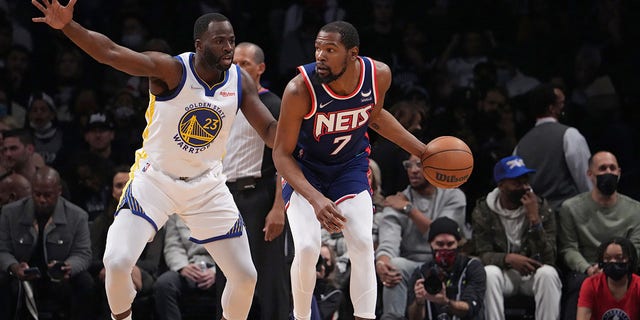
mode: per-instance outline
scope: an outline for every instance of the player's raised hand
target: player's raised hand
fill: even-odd
[[[32,4],[44,14],[44,17],[38,17],[32,18],[32,22],[45,23],[55,29],[61,29],[71,22],[73,15],[74,6],[77,0],[70,0],[66,6],[61,5],[58,0],[31,0]]]
[[[315,201],[313,201],[312,205],[316,214],[317,218],[321,224],[321,226],[331,233],[336,233],[341,231],[346,221],[346,219],[339,211],[337,207],[334,202],[325,197],[323,197]]]

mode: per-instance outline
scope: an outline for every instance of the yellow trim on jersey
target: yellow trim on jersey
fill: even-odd
[[[153,117],[155,110],[155,105],[156,99],[155,95],[154,95],[150,93],[149,98],[149,104],[147,109],[145,113],[145,118],[147,122],[147,124],[142,134],[143,142],[143,148],[144,146],[144,142],[148,137],[149,128],[152,122]]]

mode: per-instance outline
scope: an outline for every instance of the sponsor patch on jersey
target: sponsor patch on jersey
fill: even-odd
[[[198,153],[207,149],[221,131],[224,115],[218,107],[214,106],[196,106],[198,107],[187,108],[187,112],[183,115],[178,124],[178,133],[174,136],[174,140],[181,149],[190,153]]]

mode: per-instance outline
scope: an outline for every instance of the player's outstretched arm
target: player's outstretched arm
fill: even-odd
[[[386,93],[390,87],[391,81],[391,71],[387,65],[379,61],[375,61],[378,95],[376,104],[373,111],[369,126],[382,136],[399,146],[411,154],[420,156],[427,146],[405,129],[387,110],[383,109],[384,102]]]
[[[167,54],[159,53],[140,53],[116,44],[103,34],[86,29],[73,20],[73,12],[76,0],[70,0],[67,6],[61,5],[58,0],[32,0],[32,4],[42,13],[43,17],[33,17],[32,21],[38,23],[45,23],[55,29],[59,29],[74,43],[97,61],[134,76],[145,76],[157,78],[163,80],[169,88],[173,88],[180,80],[182,69],[180,63]]]
[[[259,98],[256,85],[251,77],[244,69],[240,68],[242,75],[242,94],[241,109],[247,120],[261,137],[269,148],[273,148],[276,134],[277,122],[276,120]]]

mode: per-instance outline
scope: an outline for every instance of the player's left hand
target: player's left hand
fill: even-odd
[[[61,5],[58,0],[31,0],[32,4],[40,11],[44,14],[44,17],[38,17],[32,18],[32,22],[38,22],[45,23],[55,29],[62,29],[71,21],[73,16],[74,6],[77,0],[70,0],[66,6]]]
[[[265,233],[264,237],[264,241],[271,241],[278,237],[283,231],[285,222],[285,218],[284,211],[277,209],[272,209],[265,218],[265,226],[262,231]]]
[[[344,226],[346,219],[339,211],[335,203],[329,199],[323,196],[324,197],[313,198],[315,199],[311,203],[314,209],[316,216],[322,227],[331,233],[336,233],[341,231]]]

